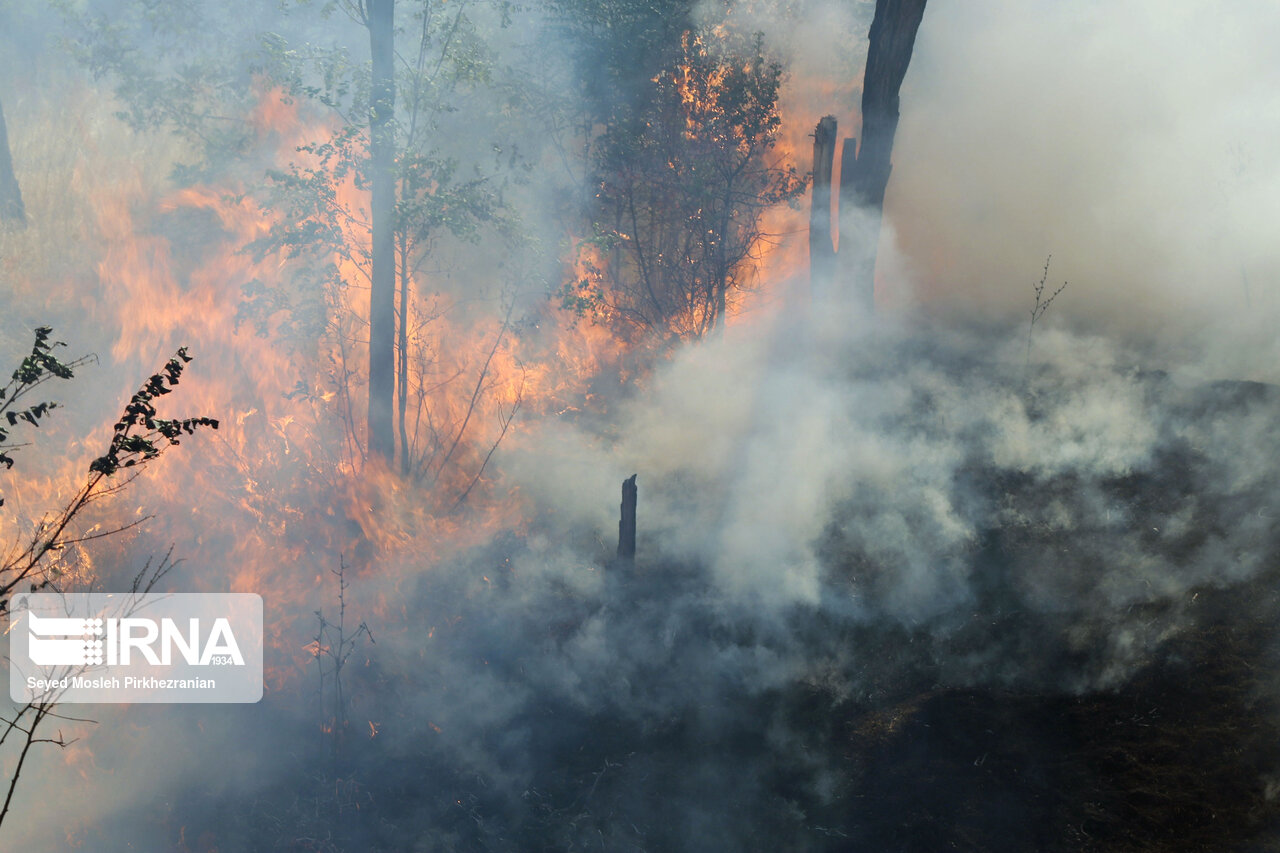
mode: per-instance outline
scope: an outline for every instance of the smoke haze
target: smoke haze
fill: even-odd
[[[1280,129],[1280,61],[1268,46],[1280,31],[1280,9],[1269,3],[1132,2],[1076,4],[995,2],[930,4],[906,83],[888,202],[900,249],[915,275],[918,296],[962,315],[1015,317],[1028,309],[1029,287],[1051,253],[1050,283],[1071,282],[1055,311],[1099,330],[1157,340],[1177,358],[1195,358],[1200,347],[1219,375],[1274,380],[1277,305],[1274,286],[1280,266],[1272,225],[1280,212],[1280,151],[1270,142]]]
[[[15,848],[157,851],[176,849],[659,850],[687,851],[896,849],[856,736],[875,728],[891,744],[918,708],[947,691],[988,690],[1085,700],[1131,686],[1171,644],[1210,623],[1202,599],[1269,580],[1277,538],[1277,395],[1271,386],[1201,380],[1276,380],[1280,200],[1280,9],[1272,3],[933,2],[927,10],[905,85],[879,261],[877,318],[837,303],[789,313],[680,350],[645,376],[591,386],[599,408],[528,409],[494,453],[485,483],[518,509],[490,515],[470,504],[351,579],[348,628],[365,619],[376,642],[360,643],[347,676],[353,726],[346,775],[328,761],[307,654],[317,608],[333,616],[335,551],[297,528],[329,511],[359,533],[365,493],[317,492],[294,448],[310,440],[340,442],[334,423],[309,436],[272,409],[292,389],[287,358],[263,365],[241,335],[189,325],[215,355],[188,376],[230,386],[227,432],[288,450],[250,491],[190,497],[199,530],[180,542],[190,563],[178,580],[218,588],[238,578],[235,523],[200,514],[224,505],[257,522],[263,494],[289,508],[263,594],[278,644],[266,653],[279,678],[259,707],[95,708],[86,750],[53,751],[19,788]],[[783,132],[801,169],[809,165],[805,134],[829,111],[853,132],[871,3],[746,3],[733,9],[732,26],[764,31],[770,48],[789,61]],[[509,188],[533,236],[511,267],[541,269],[565,211],[582,202],[584,187],[540,174]],[[497,260],[465,245],[438,277],[451,295],[481,294],[465,311],[497,313]],[[618,483],[640,474],[637,565],[615,565]],[[528,338],[552,331],[543,288],[524,281],[512,298]],[[112,378],[89,395],[108,410],[150,360],[132,352],[109,362]],[[110,318],[84,320],[69,308],[58,331],[112,352]],[[1048,287],[1071,282],[1035,329],[1026,328],[1034,284],[1051,253]],[[159,270],[183,270],[186,234],[145,233]],[[347,819],[344,837],[316,841],[328,809]],[[124,260],[101,268],[89,288],[128,278]],[[233,448],[190,465],[238,471]],[[1270,619],[1276,603],[1250,598],[1241,618]],[[1016,800],[1009,819],[1034,825],[1038,812]],[[1280,767],[1269,763],[1244,775],[1260,788]],[[17,152],[39,147],[10,116]],[[1276,698],[1272,677],[1259,675],[1259,707]],[[413,509],[381,495],[386,516]],[[557,159],[529,139],[539,164]]]

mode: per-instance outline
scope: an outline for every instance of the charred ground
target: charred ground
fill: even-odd
[[[248,806],[242,793],[187,790],[173,811],[186,816],[187,849],[242,845],[301,850],[361,850],[1184,851],[1276,849],[1280,757],[1275,626],[1279,613],[1269,478],[1241,473],[1267,467],[1280,392],[1249,382],[1182,387],[1163,374],[1127,372],[1122,381],[1158,428],[1143,461],[1103,476],[1082,457],[1051,470],[1001,464],[978,428],[946,487],[978,531],[960,551],[962,586],[938,606],[902,605],[893,563],[867,554],[854,521],[866,510],[855,489],[835,507],[815,546],[824,570],[824,600],[771,612],[725,599],[714,571],[703,563],[664,557],[651,531],[634,568],[621,568],[599,551],[586,585],[553,571],[531,582],[530,567],[548,561],[535,543],[564,520],[547,516],[538,529],[498,538],[456,568],[425,576],[413,598],[423,625],[446,625],[447,658],[410,643],[372,651],[347,686],[359,698],[352,725],[321,757],[301,740]],[[910,394],[884,426],[902,429],[902,413],[915,412],[914,429],[938,433],[944,405]],[[1059,416],[1070,397],[1043,390],[1028,402],[1029,420]],[[1224,428],[1247,441],[1231,447],[1204,440]],[[358,730],[358,716],[380,721],[377,738]],[[153,830],[176,838],[178,828],[149,816]],[[192,826],[195,812],[209,815],[209,826]]]

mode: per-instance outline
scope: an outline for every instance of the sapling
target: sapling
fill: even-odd
[[[1041,279],[1033,285],[1034,297],[1034,304],[1031,310],[1026,343],[1026,365],[1029,367],[1031,342],[1034,329],[1037,322],[1045,313],[1056,298],[1067,286],[1066,281],[1045,299],[1044,294],[1052,255],[1049,255],[1046,260]]]

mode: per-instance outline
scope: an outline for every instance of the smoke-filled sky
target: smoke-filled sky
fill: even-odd
[[[1136,333],[1172,345],[1185,338],[1207,350],[1222,373],[1275,378],[1280,246],[1274,238],[1280,203],[1280,57],[1272,47],[1280,33],[1280,6],[1267,2],[938,2],[929,4],[906,83],[889,200],[898,243],[921,299],[941,298],[950,311],[1012,316],[1029,308],[1030,288],[1051,253],[1050,283],[1071,282],[1054,311],[1123,335]]]

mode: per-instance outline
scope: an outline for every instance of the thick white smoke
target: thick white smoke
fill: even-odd
[[[1046,258],[1052,255],[1049,283],[1071,282],[1053,312],[1058,319],[1159,343],[1170,362],[1200,359],[1202,375],[1275,378],[1280,258],[1272,227],[1280,211],[1280,89],[1280,60],[1272,46],[1280,30],[1280,7],[1264,0],[1227,4],[1196,0],[1061,4],[1047,0],[931,1],[926,10],[904,86],[880,255],[880,301],[893,309],[925,303],[931,312],[982,319],[1025,316]],[[762,30],[771,48],[786,59],[793,76],[784,97],[795,156],[807,167],[808,135],[819,116],[834,114],[842,136],[857,135],[861,72],[873,3],[759,1],[737,4],[727,19],[742,30]],[[722,3],[705,4],[706,18],[724,17]]]
[[[1273,47],[1280,30],[1280,8],[1273,3],[1155,2],[1151,0],[1074,4],[991,0],[978,3],[934,2],[927,9],[906,83],[888,204],[900,251],[910,260],[921,298],[940,301],[945,310],[973,316],[1015,316],[1030,308],[1030,285],[1051,253],[1050,283],[1071,282],[1053,311],[1093,327],[1157,340],[1173,353],[1204,351],[1214,358],[1207,372],[1251,378],[1275,378],[1280,256],[1272,226],[1280,212],[1280,59]]]

